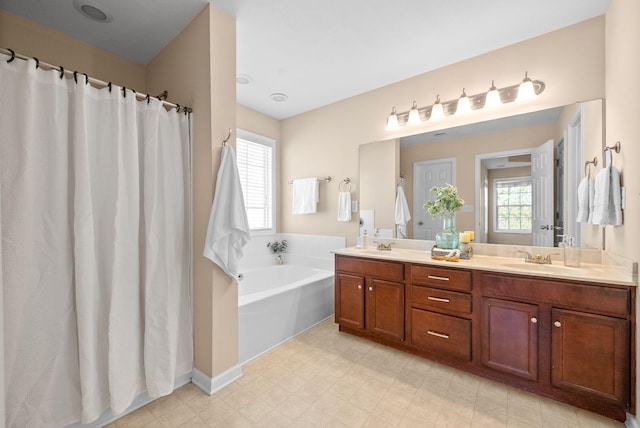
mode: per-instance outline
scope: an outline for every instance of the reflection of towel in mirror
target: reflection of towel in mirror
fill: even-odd
[[[319,182],[317,177],[298,179],[293,181],[293,207],[292,214],[313,214],[317,212],[317,206],[319,198]]]
[[[594,212],[592,220],[593,224],[606,225],[622,225],[621,197],[622,198],[620,183],[620,174],[618,170],[611,165],[610,152],[607,153],[609,157],[606,162],[608,166],[602,169],[596,177],[595,182]]]
[[[411,217],[407,201],[404,192],[402,185],[398,185],[397,190],[397,194],[395,206],[395,222],[397,226],[397,238],[402,239],[406,239],[407,235],[406,224],[410,221]]]
[[[231,146],[225,146],[222,150],[222,157],[218,173],[213,203],[210,215],[204,251],[203,255],[218,265],[228,275],[238,281],[238,263],[243,254],[243,247],[250,239],[250,231],[245,208],[242,190],[235,158],[235,154]]]
[[[351,192],[339,192],[338,205],[338,212],[337,221],[350,221],[352,217],[351,216]]]
[[[578,187],[578,212],[576,221],[579,223],[591,223],[593,215],[594,199],[594,180],[589,177],[584,177],[581,181]]]

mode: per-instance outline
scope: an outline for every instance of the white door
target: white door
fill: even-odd
[[[433,199],[435,195],[430,189],[434,186],[442,187],[446,184],[455,185],[455,158],[430,161],[414,162],[413,218],[413,239],[435,240],[435,235],[442,230],[443,221],[441,218],[433,219],[430,214],[425,213],[424,206],[425,202]]]
[[[554,140],[550,140],[532,151],[531,160],[533,218],[532,223],[533,246],[553,246],[555,230],[554,227],[554,212],[553,199],[554,185]]]

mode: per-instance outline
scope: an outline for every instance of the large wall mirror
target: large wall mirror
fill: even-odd
[[[602,162],[604,100],[593,100],[535,112],[409,136],[390,142],[399,145],[399,173],[394,182],[386,184],[394,195],[401,175],[404,179],[404,190],[411,213],[412,219],[407,226],[408,237],[415,239],[434,239],[434,234],[441,230],[442,221],[433,219],[424,213],[422,206],[431,196],[430,187],[447,182],[457,186],[461,197],[465,200],[465,207],[455,215],[457,230],[475,230],[476,242],[522,245],[557,246],[563,235],[573,236],[582,248],[603,249],[604,231],[598,226],[577,222],[578,199],[577,190],[580,181],[587,173],[594,177]],[[395,230],[394,217],[395,201],[376,183],[377,191],[361,195],[360,208],[376,211],[376,227]],[[383,170],[379,161],[375,163],[376,172],[369,169],[371,161],[361,157],[360,170],[360,183],[365,188],[367,179]],[[398,171],[397,160],[388,156],[388,171]],[[368,148],[360,152],[370,153],[371,145],[363,146]],[[598,159],[598,166],[586,162]],[[372,143],[390,145],[388,142]]]

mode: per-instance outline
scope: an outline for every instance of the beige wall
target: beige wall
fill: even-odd
[[[611,145],[618,141],[622,142],[620,154],[614,154],[614,165],[621,171],[623,184],[627,187],[626,193],[627,197],[626,208],[623,213],[625,225],[617,227],[607,226],[605,234],[605,248],[613,253],[640,262],[640,246],[638,242],[640,238],[640,169],[638,165],[640,161],[640,106],[635,95],[640,94],[640,83],[637,72],[640,68],[640,26],[637,21],[640,16],[640,2],[633,0],[612,0],[606,14],[606,143]],[[640,342],[636,336],[636,373],[639,369],[637,356],[640,352]],[[640,383],[636,382],[636,397],[640,397]],[[636,415],[640,414],[640,406],[636,398]],[[640,319],[640,311],[636,312]]]
[[[406,135],[519,113],[570,104],[578,100],[604,98],[604,17],[599,17],[409,79],[287,119],[282,122],[282,182],[294,178],[316,175],[353,178],[358,176],[358,146],[365,143],[390,139]],[[546,88],[543,94],[534,101],[518,105],[506,105],[494,112],[477,112],[462,118],[451,117],[435,125],[428,122],[413,128],[402,128],[396,132],[385,132],[385,119],[394,105],[401,111],[409,109],[413,99],[421,106],[432,104],[438,93],[443,101],[457,98],[463,86],[469,94],[487,91],[492,79],[501,87],[520,82],[526,69],[531,77],[545,82]],[[321,194],[320,211],[314,216],[293,216],[287,208],[291,206],[291,192],[283,192],[279,214],[282,220],[282,231],[347,236],[349,245],[354,244],[358,231],[357,215],[350,223],[340,223],[334,220],[337,213],[337,181]],[[359,188],[354,184],[354,199],[359,198]]]
[[[237,288],[235,283],[210,261],[202,256],[222,146],[221,142],[226,137],[229,128],[236,129],[235,93],[235,21],[214,7],[208,6],[147,65],[147,77],[149,91],[168,90],[172,101],[193,107],[193,236],[194,345],[195,368],[210,376],[215,376],[236,365],[238,360]]]
[[[145,66],[131,61],[55,30],[44,26],[0,8],[0,47],[11,48],[17,53],[38,58],[41,61],[57,66],[61,65],[66,69],[86,73],[92,77],[142,92],[146,92],[145,77]]]

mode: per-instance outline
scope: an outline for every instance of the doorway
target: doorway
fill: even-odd
[[[414,178],[413,189],[413,239],[435,240],[435,235],[442,230],[442,219],[437,218],[433,220],[432,216],[426,213],[424,207],[424,203],[433,199],[435,195],[430,189],[435,186],[439,187],[450,184],[455,186],[456,162],[456,158],[447,158],[436,160],[415,162],[413,174]]]

